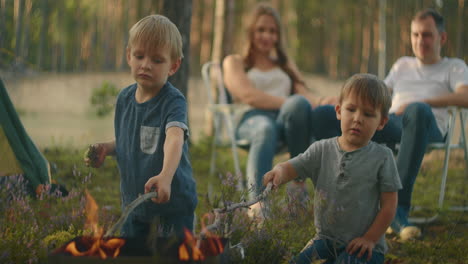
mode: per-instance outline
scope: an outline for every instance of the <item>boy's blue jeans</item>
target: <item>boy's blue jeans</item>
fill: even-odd
[[[444,138],[441,134],[430,106],[428,104],[420,102],[416,102],[408,105],[403,114],[398,116],[394,114],[389,115],[389,120],[383,130],[376,132],[372,140],[381,143],[386,143],[392,145],[400,142],[400,146],[397,158],[397,165],[398,171],[403,188],[398,192],[398,207],[396,221],[399,221],[398,225],[407,226],[407,217],[411,202],[411,197],[415,180],[420,168],[428,143],[437,142],[443,142]],[[311,116],[312,118],[313,133],[316,139],[330,138],[341,134],[339,120],[336,119],[336,114],[333,106],[323,106],[316,109]]]
[[[281,142],[286,143],[289,152],[292,158],[306,150],[310,144],[311,127],[307,125],[311,118],[312,107],[304,96],[294,95],[288,98],[279,111],[257,110],[252,110],[243,115],[236,132],[236,137],[240,139],[246,139],[250,142],[247,166],[247,176],[249,189],[253,185],[255,195],[261,194],[263,188],[262,179],[264,174],[272,169],[273,159],[278,147]]]
[[[384,262],[384,255],[381,253],[374,251],[373,250],[371,259],[367,262],[367,252],[361,258],[357,257],[358,252],[352,255],[347,253],[344,246],[336,246],[332,241],[324,239],[318,239],[312,241],[314,242],[307,246],[301,251],[299,255],[295,256],[290,262],[292,264],[309,264],[316,260],[326,260],[325,264],[380,264]]]
[[[184,228],[193,231],[193,227],[194,215],[192,214],[190,215],[154,216],[159,219],[156,221],[150,221],[152,220],[145,221],[131,215],[129,217],[122,227],[121,233],[123,237],[128,237],[147,238],[152,232],[152,225],[157,224],[158,230],[152,233],[158,236],[170,236],[175,235],[183,238],[184,232]]]

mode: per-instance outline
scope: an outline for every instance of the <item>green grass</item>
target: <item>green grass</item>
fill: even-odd
[[[15,187],[4,185],[0,192],[1,201],[0,209],[0,263],[44,263],[50,251],[73,237],[83,234],[85,218],[84,209],[84,190],[88,189],[100,207],[100,224],[106,228],[113,224],[120,215],[119,176],[115,160],[108,158],[101,169],[92,169],[85,166],[82,161],[86,145],[81,149],[70,147],[58,146],[42,150],[46,157],[56,168],[53,172],[53,179],[65,186],[71,192],[68,198],[58,198],[52,195],[34,199],[20,195]],[[241,260],[240,252],[235,249],[231,250],[233,263],[286,263],[291,256],[298,253],[314,234],[312,205],[305,209],[286,200],[285,189],[283,186],[279,191],[270,195],[272,207],[271,214],[261,226],[247,217],[245,209],[226,216],[225,223],[227,227],[218,233],[229,238],[232,245],[241,244],[245,251],[245,259]],[[437,202],[441,162],[440,153],[431,153],[425,160],[415,186],[413,204],[427,207],[431,209],[418,213],[427,215],[438,212],[440,216],[435,223],[422,225],[423,236],[417,240],[404,243],[395,236],[386,236],[390,249],[385,263],[468,263],[468,258],[463,252],[468,246],[467,214],[451,212],[447,210],[438,211],[435,206]],[[191,159],[196,180],[199,203],[196,212],[197,220],[216,207],[221,207],[230,202],[239,202],[246,194],[235,191],[235,179],[231,173],[234,171],[230,149],[220,149],[217,153],[217,172],[213,175],[209,175],[210,158],[210,139],[203,139],[196,144],[191,145]],[[452,156],[447,187],[447,206],[466,201],[466,172],[462,153],[456,153]],[[247,153],[240,150],[241,165],[244,172]],[[313,185],[307,181],[309,192],[313,195]],[[276,157],[276,161],[288,159],[286,155]],[[196,232],[200,231],[201,219],[196,226]]]

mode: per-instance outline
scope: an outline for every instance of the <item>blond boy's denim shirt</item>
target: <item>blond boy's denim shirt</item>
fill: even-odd
[[[159,174],[163,166],[164,154],[163,150],[167,129],[171,127],[178,127],[184,130],[184,140],[182,156],[172,181],[171,188],[171,194],[169,202],[162,204],[158,204],[148,201],[136,208],[128,218],[136,217],[140,221],[149,221],[156,216],[179,215],[184,216],[193,215],[197,203],[196,184],[192,174],[192,169],[189,158],[188,146],[187,105],[186,100],[182,93],[171,84],[167,82],[156,96],[142,104],[135,101],[135,94],[137,83],[125,88],[118,94],[115,116],[116,156],[121,179],[121,196],[123,208],[144,193],[144,186],[148,179]]]

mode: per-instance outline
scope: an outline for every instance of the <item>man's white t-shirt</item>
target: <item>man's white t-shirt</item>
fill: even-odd
[[[457,58],[449,58],[445,57],[437,63],[428,65],[421,63],[416,57],[402,57],[395,62],[384,81],[388,87],[393,89],[393,93],[392,106],[389,112],[392,113],[396,112],[402,105],[423,100],[428,98],[445,95],[454,92],[457,87],[464,84],[468,86],[468,68],[464,61]],[[448,113],[446,108],[433,108],[432,109],[439,129],[442,135],[445,135],[447,131]]]

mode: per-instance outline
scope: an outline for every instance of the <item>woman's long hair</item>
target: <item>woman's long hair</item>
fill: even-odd
[[[253,40],[255,32],[255,25],[259,17],[263,15],[267,15],[272,17],[276,23],[278,30],[277,32],[278,36],[278,40],[275,47],[276,64],[285,72],[286,72],[291,79],[293,83],[299,83],[304,84],[303,80],[300,79],[288,65],[288,61],[289,59],[285,49],[284,41],[283,32],[281,24],[281,20],[278,12],[274,8],[269,5],[264,3],[259,3],[253,11],[250,17],[250,23],[248,24],[247,31],[248,42],[244,56],[243,56],[245,68],[247,70],[251,69],[254,65],[254,52]]]

